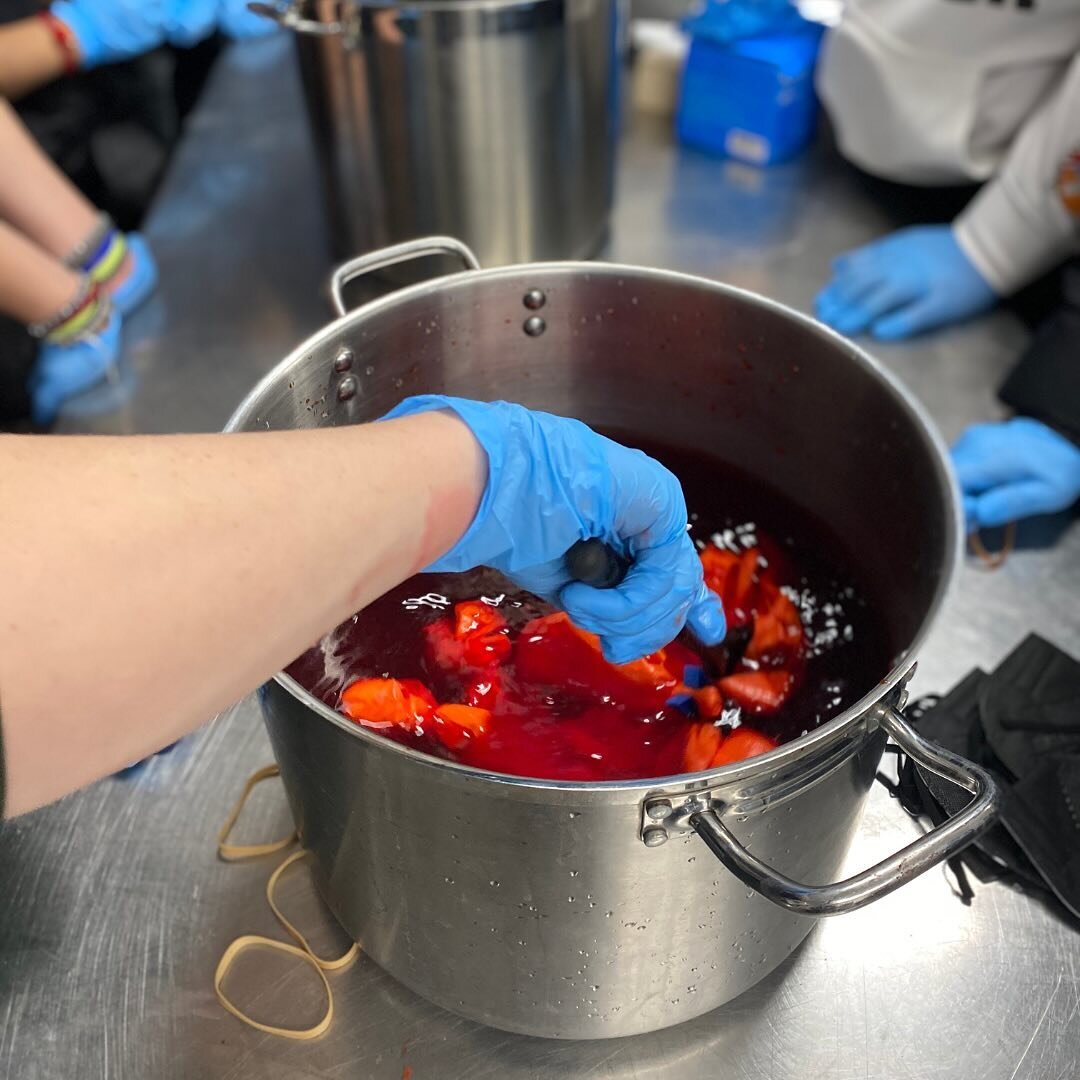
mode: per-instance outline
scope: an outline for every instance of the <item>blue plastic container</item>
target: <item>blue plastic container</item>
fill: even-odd
[[[813,85],[813,74],[824,28],[807,22],[801,30],[720,43],[700,35],[694,35],[683,74],[677,118],[677,135],[683,143],[757,165],[769,165],[792,157],[805,147],[813,135],[817,113],[817,101]]]

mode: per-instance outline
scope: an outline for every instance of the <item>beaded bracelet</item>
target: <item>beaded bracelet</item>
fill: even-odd
[[[72,298],[53,315],[46,319],[28,325],[27,329],[31,336],[38,339],[42,339],[77,314],[95,300],[97,295],[97,286],[88,278],[83,278],[80,282],[78,289]]]
[[[99,216],[92,230],[63,260],[64,265],[71,269],[78,270],[87,269],[86,264],[98,257],[106,244],[110,242],[115,231],[115,226],[110,216],[103,212]]]
[[[33,338],[64,344],[83,334],[96,332],[103,328],[111,314],[111,306],[107,295],[101,293],[97,284],[88,278],[83,278],[75,295],[66,305],[50,318],[28,326],[27,330]]]

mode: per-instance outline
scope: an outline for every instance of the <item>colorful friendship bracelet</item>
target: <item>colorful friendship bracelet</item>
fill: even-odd
[[[104,330],[111,316],[111,304],[108,297],[96,291],[92,300],[82,310],[48,334],[45,340],[55,344],[67,344],[76,338],[97,334]]]
[[[96,332],[103,328],[110,316],[111,308],[107,296],[102,295],[97,283],[88,278],[84,278],[73,298],[52,317],[26,327],[31,336],[37,339],[59,344],[70,342],[78,336]]]
[[[103,247],[110,239],[116,228],[110,216],[102,211],[98,217],[93,228],[85,238],[77,244],[63,260],[64,265],[73,270],[87,270],[100,253]]]
[[[116,226],[108,214],[102,213],[91,232],[63,260],[65,265],[72,269],[88,274],[91,280],[104,287],[121,269],[128,255],[128,248],[125,235]]]
[[[31,336],[38,339],[43,339],[78,313],[96,297],[98,286],[88,278],[83,278],[80,282],[79,288],[71,299],[50,318],[28,325],[27,329]]]
[[[90,275],[91,279],[99,285],[104,285],[119,271],[128,253],[126,239],[119,230],[114,229],[106,238],[95,252],[81,268]]]

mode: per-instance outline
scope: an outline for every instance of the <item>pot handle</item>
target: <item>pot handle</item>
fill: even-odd
[[[340,22],[324,22],[306,18],[300,14],[298,0],[289,0],[283,3],[279,0],[273,2],[248,2],[247,7],[251,12],[276,22],[279,26],[299,33],[317,36],[331,36],[343,33],[344,25]]]
[[[470,248],[455,238],[443,236],[435,236],[408,241],[351,259],[335,269],[331,277],[330,288],[334,308],[340,317],[348,313],[343,296],[344,285],[358,277],[414,259],[433,255],[446,254],[459,257],[468,270],[481,270],[480,262]]]
[[[784,909],[805,915],[824,916],[843,914],[862,907],[882,897],[959,852],[993,824],[1000,809],[1000,792],[989,772],[920,736],[892,706],[880,706],[879,724],[903,750],[919,764],[971,791],[975,797],[962,811],[890,857],[846,880],[826,885],[806,885],[790,879],[752,855],[725,826],[716,811],[706,810],[693,814],[688,820],[720,862],[748,887]]]

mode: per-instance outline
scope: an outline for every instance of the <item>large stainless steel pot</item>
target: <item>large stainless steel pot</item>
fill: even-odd
[[[621,1036],[675,1024],[727,1002],[773,970],[810,931],[814,916],[847,912],[885,894],[969,843],[993,819],[997,795],[986,773],[923,742],[898,715],[915,651],[938,611],[958,555],[959,518],[942,447],[917,403],[859,348],[796,312],[741,290],[675,273],[623,266],[562,263],[480,271],[473,256],[456,241],[438,238],[356,260],[335,274],[332,290],[343,316],[307,341],[258,385],[231,420],[231,431],[347,424],[377,417],[408,393],[435,391],[486,399],[500,397],[713,452],[760,476],[833,523],[873,575],[897,657],[893,670],[863,700],[824,726],[762,757],[705,774],[587,785],[489,775],[418,754],[349,724],[282,674],[262,694],[270,737],[303,843],[315,852],[328,903],[370,956],[416,992],[462,1015],[509,1030],[567,1038]],[[963,813],[882,863],[844,882],[834,884],[888,735],[921,761],[977,795]],[[340,291],[348,277],[434,250],[458,254],[470,269],[345,312]]]
[[[604,240],[610,210],[618,105],[624,0],[292,0],[256,6],[296,31],[301,71],[331,219],[333,242],[340,255],[445,230],[463,238],[491,265],[539,259],[585,258],[595,253]]]

